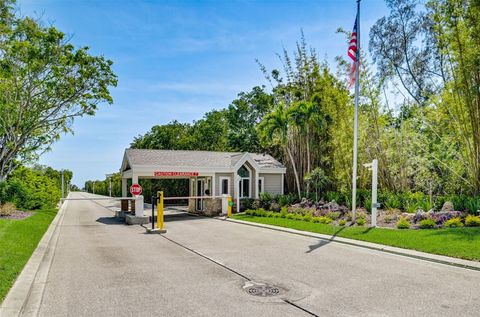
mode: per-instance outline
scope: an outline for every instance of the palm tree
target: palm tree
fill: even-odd
[[[301,193],[300,182],[295,160],[288,145],[288,138],[289,128],[291,120],[284,104],[280,102],[271,113],[267,114],[259,124],[258,127],[262,141],[269,143],[277,144],[286,151],[292,166],[299,198],[301,198]]]
[[[321,101],[320,96],[314,95],[310,102],[302,101],[293,104],[288,110],[288,117],[296,127],[297,126],[302,133],[305,133],[306,139],[307,163],[307,174],[311,172],[311,152],[310,148],[311,138],[311,126],[319,129],[324,126],[324,116],[322,112],[320,107]],[[307,183],[307,194],[309,191],[309,183]]]

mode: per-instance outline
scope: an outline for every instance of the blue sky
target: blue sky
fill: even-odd
[[[292,50],[300,36],[300,28],[304,31],[308,44],[315,48],[320,58],[325,59],[334,67],[333,57],[346,54],[347,45],[343,36],[335,33],[337,27],[352,30],[356,8],[356,0],[276,1],[156,1],[18,0],[21,15],[36,16],[71,36],[71,42],[78,46],[90,46],[92,54],[103,55],[115,62],[113,68],[118,77],[118,87],[111,90],[114,100],[114,105],[101,105],[96,116],[77,119],[74,124],[75,135],[64,135],[39,162],[57,168],[67,168],[74,172],[74,182],[81,187],[87,179],[103,179],[106,174],[119,170],[124,149],[128,147],[134,136],[145,133],[154,125],[163,124],[175,119],[185,123],[198,119],[207,111],[226,107],[239,93],[266,82],[254,59],[258,58],[268,69],[281,68],[276,54],[284,48]],[[364,48],[367,42],[368,28],[388,11],[383,0],[362,0],[361,28]]]

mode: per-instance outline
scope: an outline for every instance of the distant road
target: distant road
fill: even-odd
[[[478,316],[480,309],[480,272],[452,267],[335,243],[330,243],[311,238],[213,219],[183,215],[171,216],[166,223],[168,233],[164,236],[144,234],[145,230],[139,226],[127,226],[115,221],[112,212],[101,205],[112,206],[112,201],[69,201],[60,229],[59,236],[39,311],[39,316],[307,316],[311,315],[326,316]],[[279,287],[280,295],[271,297],[251,296],[245,291],[244,286],[255,286],[257,282]],[[86,193],[72,193],[73,197],[94,196]],[[260,291],[273,291],[264,287]]]

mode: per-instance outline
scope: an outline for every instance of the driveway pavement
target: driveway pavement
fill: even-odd
[[[112,201],[70,201],[60,224],[58,239],[39,311],[39,316],[293,316],[477,316],[480,309],[480,272],[448,266],[307,237],[208,218],[190,216],[182,214],[169,216],[166,222],[167,235],[147,235],[141,226],[127,226],[116,221],[111,211],[101,205],[112,206]],[[271,297],[251,296],[244,289],[256,283],[268,284],[278,287],[279,295]],[[73,197],[89,195],[84,193],[74,193]]]

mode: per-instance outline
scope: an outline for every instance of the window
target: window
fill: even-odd
[[[229,194],[230,180],[230,178],[228,177],[220,177],[220,191],[222,195],[225,194]]]
[[[239,186],[239,190],[240,198],[250,198],[250,172],[249,168],[244,165],[239,168],[239,169],[237,173],[241,178],[240,177]]]
[[[263,192],[264,192],[264,177],[259,177],[258,182],[258,192],[259,194]]]

